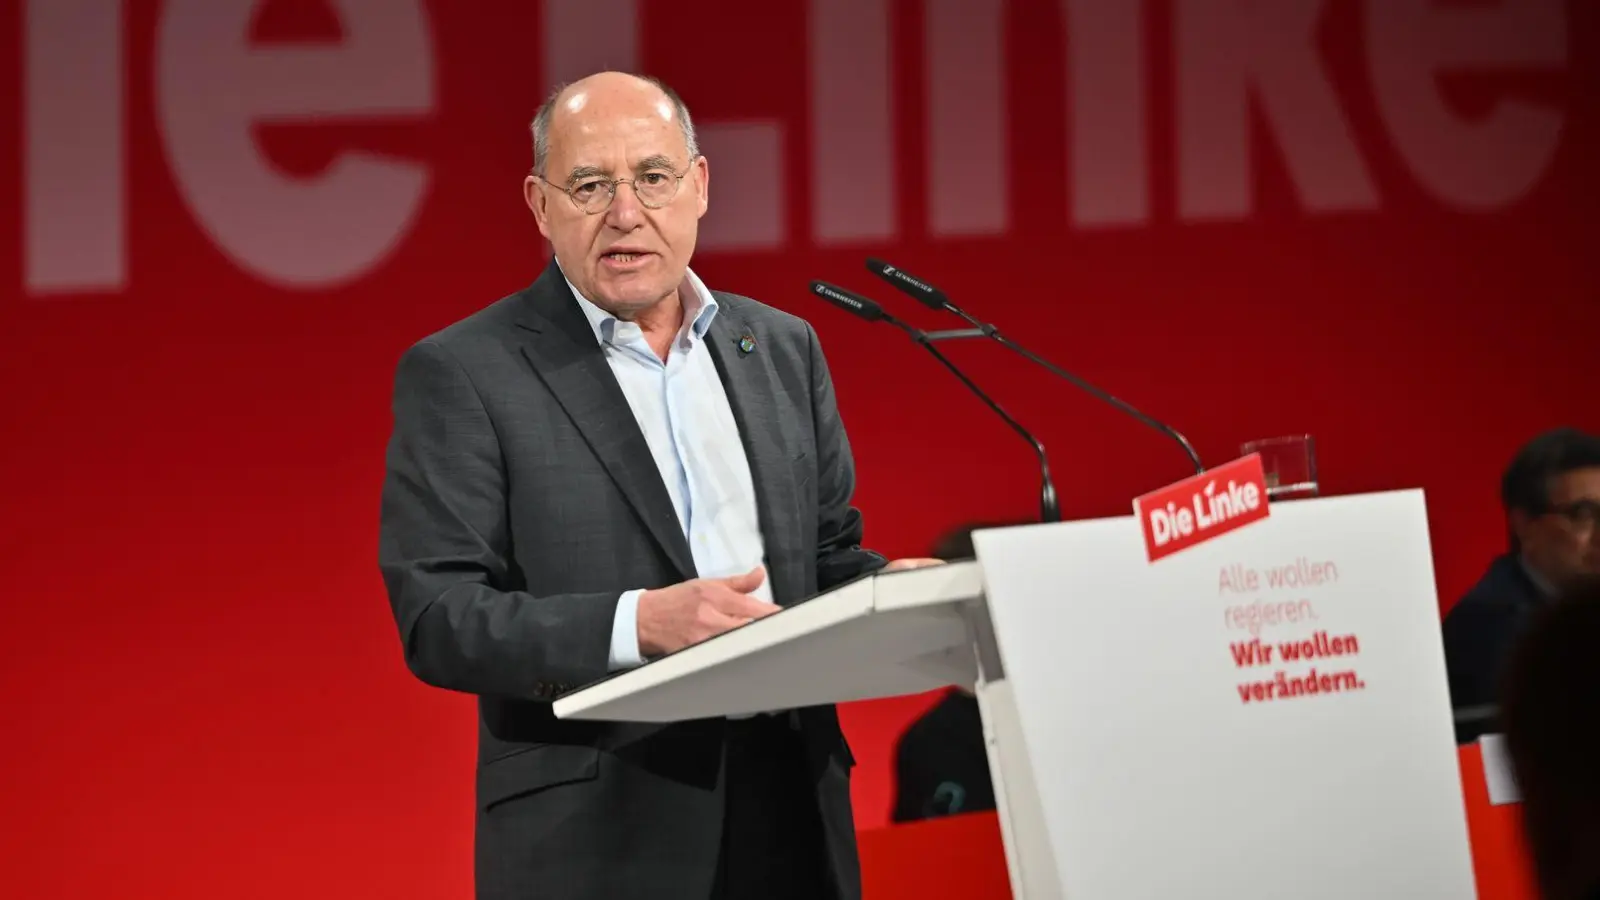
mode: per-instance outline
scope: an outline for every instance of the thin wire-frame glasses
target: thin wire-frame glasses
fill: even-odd
[[[641,205],[650,209],[659,209],[672,202],[680,190],[682,181],[693,166],[693,160],[681,173],[665,168],[650,168],[631,179],[612,179],[596,176],[582,177],[569,186],[559,185],[542,176],[537,176],[548,185],[566,194],[576,208],[588,215],[600,214],[609,209],[619,185],[630,183]]]

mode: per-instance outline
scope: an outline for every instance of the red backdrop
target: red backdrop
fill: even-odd
[[[860,266],[869,252],[910,268],[1032,346],[1183,428],[1210,463],[1230,459],[1244,439],[1312,432],[1328,491],[1426,487],[1444,601],[1464,591],[1503,541],[1495,494],[1499,470],[1520,440],[1557,422],[1594,426],[1597,256],[1591,250],[1600,140],[1595,5],[1573,2],[1122,0],[812,0],[808,3],[326,0],[34,0],[0,13],[0,384],[8,414],[0,450],[7,741],[0,742],[0,789],[9,826],[0,879],[15,896],[469,896],[472,701],[425,688],[407,676],[375,568],[377,509],[393,362],[409,342],[533,280],[543,255],[518,187],[529,162],[525,123],[552,80],[601,66],[641,67],[671,80],[694,106],[711,163],[713,204],[696,267],[711,285],[747,293],[812,319],[826,345],[856,452],[870,544],[892,555],[922,554],[939,532],[966,519],[1021,518],[1034,509],[1036,476],[1026,448],[908,342],[807,298],[811,277],[866,290],[923,325],[943,323],[883,290]],[[1051,449],[1068,517],[1125,514],[1130,497],[1185,474],[1178,451],[1135,424],[984,345],[957,354]],[[862,827],[886,821],[892,738],[928,697],[849,707]]]

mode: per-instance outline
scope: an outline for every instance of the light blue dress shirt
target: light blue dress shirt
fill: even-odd
[[[743,574],[764,563],[764,553],[752,475],[727,395],[704,339],[719,309],[715,298],[691,270],[678,290],[684,307],[683,325],[664,362],[650,348],[640,328],[599,308],[568,282],[594,333],[643,433],[687,539],[699,577],[708,578]],[[637,631],[637,604],[643,588],[622,594],[614,618],[609,665],[613,671],[642,664]],[[752,596],[772,603],[769,580],[764,580]]]

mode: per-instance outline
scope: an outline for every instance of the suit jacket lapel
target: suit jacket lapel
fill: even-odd
[[[527,292],[528,304],[517,324],[529,333],[522,352],[589,445],[684,579],[697,577],[693,559],[675,509],[640,428],[591,328],[554,262]]]
[[[799,445],[789,422],[775,400],[783,395],[770,355],[760,352],[765,335],[755,331],[719,296],[720,309],[707,333],[706,346],[714,361],[739,428],[756,495],[758,515],[775,599],[783,605],[803,598],[804,573],[792,572],[784,560],[803,545],[799,531],[800,513],[792,460]],[[750,353],[740,349],[741,339],[753,339]]]

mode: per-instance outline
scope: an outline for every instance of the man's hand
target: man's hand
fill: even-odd
[[[746,574],[721,578],[697,579],[640,594],[637,608],[637,630],[640,652],[645,658],[673,652],[777,611],[781,607],[750,596],[765,580],[765,570],[758,566]]]
[[[946,564],[944,560],[932,558],[903,558],[891,561],[885,566],[885,571],[899,571]]]

